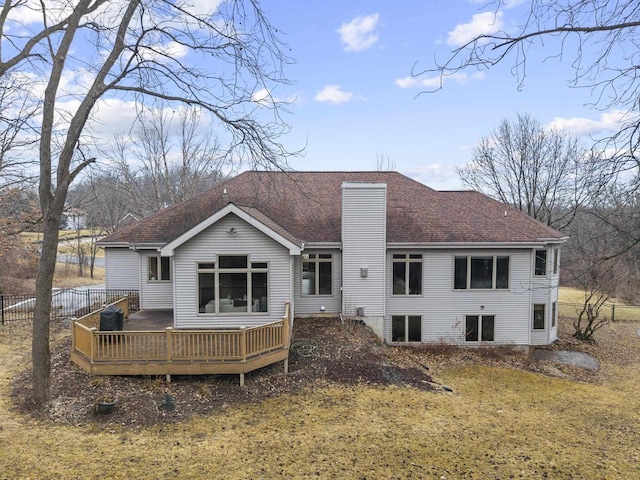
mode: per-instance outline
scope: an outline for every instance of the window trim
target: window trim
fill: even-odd
[[[231,254],[227,255],[216,255],[215,260],[211,260],[197,261],[195,266],[196,274],[196,311],[198,316],[219,317],[224,316],[269,315],[271,303],[269,299],[270,286],[270,262],[252,261],[250,255]],[[246,289],[247,287],[246,301],[247,311],[238,311],[220,312],[220,273],[246,273]],[[200,312],[200,273],[208,273],[214,275],[214,312]],[[252,273],[266,273],[267,303],[267,310],[254,312],[251,308],[254,300],[253,296]],[[245,257],[248,265],[244,268],[220,268],[220,259],[226,257]],[[213,268],[200,268],[200,265],[213,264]],[[265,264],[267,267],[254,267],[253,264]]]
[[[489,314],[483,313],[481,314],[465,314],[463,326],[464,326],[463,335],[465,345],[466,344],[476,344],[495,343],[496,331],[496,314]],[[477,340],[467,340],[468,333],[467,332],[467,317],[477,317],[478,321],[478,329]],[[484,317],[491,317],[493,324],[493,336],[491,340],[483,340],[483,333]]]
[[[532,331],[537,332],[546,331],[546,303],[537,303],[532,305],[532,322],[531,327]],[[535,315],[536,311],[536,307],[542,307],[543,318],[543,324],[542,328],[536,326],[536,319]]]
[[[147,257],[147,283],[171,283],[172,279],[172,264],[171,257],[163,257],[159,255],[151,255]],[[162,278],[162,273],[163,271],[162,264],[165,260],[165,258],[168,263],[168,269],[169,279]],[[155,259],[156,267],[156,271],[158,274],[158,279],[151,278],[151,262]]]
[[[559,264],[559,248],[554,248],[553,251],[553,275],[557,275],[558,274]]]
[[[325,252],[312,252],[307,253],[302,253],[300,257],[300,266],[301,270],[300,281],[300,296],[309,298],[318,297],[330,297],[334,295],[334,257],[333,253]],[[314,280],[314,293],[310,294],[303,293],[303,287],[304,265],[306,263],[315,263]],[[330,274],[331,286],[330,293],[320,293],[320,263],[330,263]],[[312,258],[304,259],[304,255],[315,256],[312,260]],[[329,258],[321,258],[321,255],[329,255]]]
[[[421,315],[412,315],[407,314],[403,315],[391,315],[391,343],[422,343],[422,327],[423,319]],[[393,333],[393,324],[394,318],[398,317],[403,317],[405,322],[404,326],[405,336],[405,340],[402,341],[394,340]],[[409,318],[419,319],[419,330],[420,340],[409,340]]]
[[[535,250],[534,251],[534,276],[540,278],[545,277],[547,276],[548,264],[548,260],[547,249],[537,249]],[[538,253],[543,251],[544,255],[544,273],[538,273]]]
[[[476,291],[489,291],[493,290],[498,291],[510,291],[511,267],[511,255],[505,254],[506,255],[494,254],[492,255],[454,255],[453,260],[453,282],[452,289],[455,291],[467,291],[471,290]],[[489,288],[471,288],[472,272],[472,258],[480,259],[485,258],[492,258],[492,286]],[[456,288],[456,260],[466,258],[466,282],[464,288]],[[502,259],[504,258],[508,259],[507,280],[506,287],[497,288],[498,278],[498,259]]]
[[[424,254],[417,252],[395,252],[391,254],[391,295],[397,297],[415,297],[422,296],[424,291]],[[394,263],[404,263],[405,269],[405,276],[404,280],[405,284],[404,293],[395,293],[394,272]],[[410,268],[411,263],[420,264],[420,286],[419,293],[410,293]],[[400,254],[404,258],[399,258]],[[397,256],[398,258],[393,258]]]

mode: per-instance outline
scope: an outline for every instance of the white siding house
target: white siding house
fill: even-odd
[[[476,192],[438,192],[395,172],[246,172],[191,200],[175,205],[103,239],[106,254],[107,288],[139,288],[142,309],[173,309],[175,329],[249,327],[282,319],[287,301],[294,316],[343,315],[361,319],[388,343],[443,343],[468,346],[489,345],[542,345],[556,341],[560,248],[567,237],[520,212]]]
[[[385,276],[386,264],[385,260],[386,242],[386,184],[345,182],[342,186],[342,239],[343,251],[342,274],[343,289],[342,310],[346,315],[361,317],[379,336],[383,336],[385,309]]]

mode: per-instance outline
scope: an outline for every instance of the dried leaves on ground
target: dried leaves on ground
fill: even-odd
[[[437,378],[440,371],[476,365],[521,369],[547,375],[589,382],[597,381],[600,375],[578,367],[560,366],[534,360],[520,349],[512,347],[489,347],[462,349],[443,344],[415,347],[387,347],[366,327],[361,323],[330,318],[296,319],[291,348],[289,374],[285,376],[282,362],[247,374],[245,388],[240,387],[238,375],[198,376],[173,376],[170,384],[162,377],[102,376],[92,377],[69,360],[70,338],[65,336],[52,350],[52,400],[44,411],[38,411],[29,403],[30,373],[24,370],[14,381],[12,394],[21,411],[71,425],[93,422],[137,426],[185,420],[195,415],[208,415],[241,403],[255,402],[289,393],[296,393],[305,389],[332,385],[392,385],[423,390],[450,390]],[[552,347],[586,352],[596,356],[605,356],[616,365],[639,361],[631,358],[625,340],[629,336],[622,324],[608,330],[595,345],[573,341],[568,328],[561,328],[561,339]],[[117,407],[111,415],[96,415],[95,403],[102,398],[117,399]]]

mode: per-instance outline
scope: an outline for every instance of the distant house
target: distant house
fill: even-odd
[[[87,222],[87,213],[80,209],[73,207],[67,206],[62,214],[62,219],[66,229],[73,230],[80,230],[86,228]]]
[[[395,172],[247,172],[240,174],[193,199],[162,210],[103,239],[100,243],[105,248],[107,288],[139,289],[142,309],[173,309],[175,329],[220,328],[260,325],[282,318],[288,301],[294,316],[342,315],[360,318],[388,343],[441,342],[460,345],[545,345],[557,339],[557,309],[560,251],[565,235],[509,207],[474,191],[439,192]]]

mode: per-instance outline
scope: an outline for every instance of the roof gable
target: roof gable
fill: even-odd
[[[234,214],[264,234],[282,245],[289,250],[291,255],[299,255],[301,251],[302,243],[283,229],[266,217],[253,209],[242,208],[230,203],[209,217],[194,226],[161,248],[160,252],[162,256],[173,256],[175,249],[200,233],[223,218],[230,214]],[[254,215],[248,213],[253,210]],[[259,215],[261,219],[255,217]]]

